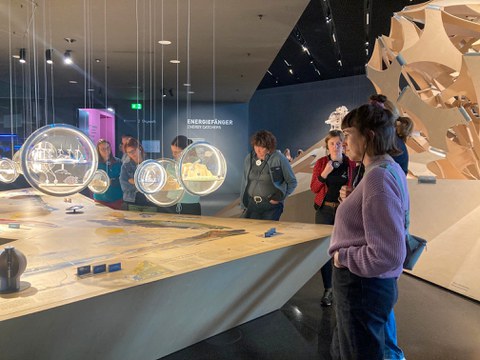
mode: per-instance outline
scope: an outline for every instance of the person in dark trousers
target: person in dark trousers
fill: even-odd
[[[315,194],[314,205],[315,211],[315,223],[319,224],[334,225],[335,214],[339,204],[339,193],[340,189],[343,185],[347,185],[351,186],[353,179],[353,175],[357,164],[349,159],[343,152],[343,148],[344,136],[342,130],[331,130],[327,135],[325,139],[328,155],[320,158],[316,162],[313,171],[310,186],[311,191]],[[328,306],[332,305],[333,298],[332,285],[332,264],[331,259],[321,268],[321,272],[324,288],[324,293],[321,300],[322,306]]]
[[[285,156],[280,152],[276,150],[276,138],[270,131],[262,130],[255,133],[251,138],[251,145],[253,149],[246,157],[244,161],[244,169],[241,181],[240,197],[241,205],[244,209],[243,217],[262,220],[279,220],[284,208],[284,202],[287,196],[293,193],[297,185],[297,181],[289,162]]]

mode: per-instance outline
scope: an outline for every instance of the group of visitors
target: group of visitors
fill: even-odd
[[[325,139],[327,155],[317,160],[314,166],[310,186],[314,195],[315,223],[334,225],[328,252],[331,258],[321,269],[324,291],[321,301],[322,306],[334,306],[336,322],[331,349],[332,359],[404,359],[404,354],[397,344],[395,319],[393,309],[398,297],[397,280],[401,273],[406,253],[405,244],[405,216],[410,202],[401,194],[409,194],[405,176],[408,171],[408,154],[405,144],[412,131],[413,123],[409,118],[400,116],[394,105],[384,95],[372,95],[367,103],[349,112],[342,121],[341,130],[330,130]],[[297,181],[287,156],[278,151],[276,137],[266,129],[254,133],[250,140],[252,151],[245,157],[241,182],[240,200],[244,218],[278,221],[283,213],[285,199],[297,188]],[[101,139],[97,145],[100,160],[99,167],[108,173],[112,184],[105,194],[95,196],[95,200],[114,208],[121,208],[122,204],[149,205],[148,199],[135,187],[134,176],[136,168],[145,158],[144,148],[134,137],[122,137],[121,148],[124,156],[121,160],[113,156],[109,142]],[[165,208],[163,212],[201,214],[199,197],[186,194],[179,205]],[[171,143],[172,156],[177,160],[192,141],[180,134]]]
[[[94,194],[94,201],[115,209],[129,209],[143,207],[149,207],[154,209],[159,212],[172,213],[201,215],[201,209],[199,201],[199,197],[185,193],[178,204],[168,207],[158,207],[149,201],[143,193],[139,191],[135,185],[134,176],[136,170],[139,164],[145,160],[145,152],[141,143],[134,137],[127,135],[122,135],[119,148],[123,155],[121,159],[113,156],[112,150],[110,142],[104,139],[99,140],[96,147],[98,152],[99,162],[98,168],[105,171],[108,175],[110,179],[110,185],[107,191],[102,194]],[[178,135],[171,141],[171,150],[173,158],[177,161],[180,159],[182,152],[193,141],[182,135]]]
[[[401,273],[406,253],[405,242],[405,216],[410,204],[401,194],[408,194],[406,175],[408,171],[408,152],[405,144],[413,129],[413,122],[407,117],[402,117],[392,102],[383,95],[372,95],[368,103],[349,112],[342,121],[342,130],[331,130],[325,139],[327,155],[317,160],[314,167],[310,187],[314,195],[315,223],[334,225],[329,250],[330,260],[321,269],[324,291],[321,301],[322,306],[334,305],[336,324],[331,349],[332,359],[405,359],[404,354],[397,344],[395,319],[393,309],[398,297],[397,280]],[[254,134],[251,139],[252,152],[245,158],[240,197],[246,219],[279,220],[282,213],[285,198],[294,191],[297,182],[287,157],[276,151],[276,140],[272,133],[263,130]]]

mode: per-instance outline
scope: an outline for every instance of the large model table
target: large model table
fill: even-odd
[[[95,204],[79,194],[66,199],[47,196],[28,189],[0,193],[0,244],[13,246],[26,254],[28,265],[22,279],[22,287],[31,286],[17,293],[0,295],[0,353],[2,359],[156,359],[206,338],[279,308],[328,260],[327,249],[331,226],[308,224],[116,211]],[[86,265],[113,264],[122,263],[121,271],[82,277],[76,275],[77,267]],[[73,205],[82,205],[81,213],[67,214],[65,209]],[[274,226],[278,234],[272,237],[263,237],[264,232]]]

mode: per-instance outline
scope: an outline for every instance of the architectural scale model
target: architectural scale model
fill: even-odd
[[[0,219],[1,245],[14,247],[25,254],[28,265],[19,280],[22,291],[0,295],[0,350],[9,360],[24,359],[156,359],[279,308],[312,277],[327,260],[326,249],[332,227],[304,224],[151,213],[114,211],[78,194],[65,198],[49,196],[33,189],[0,192]]]

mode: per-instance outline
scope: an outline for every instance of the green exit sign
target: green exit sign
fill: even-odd
[[[142,104],[138,103],[131,103],[131,109],[136,110],[141,110],[142,108]]]

